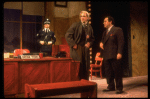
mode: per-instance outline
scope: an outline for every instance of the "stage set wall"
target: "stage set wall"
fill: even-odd
[[[131,72],[129,76],[139,76],[148,75],[148,4],[147,2],[143,2],[134,1],[130,2],[130,19],[126,21],[130,22],[129,30],[127,30],[129,34],[128,35],[129,38],[128,43],[128,59],[129,69]],[[31,16],[35,15],[36,17],[39,16],[42,21],[39,21],[42,23],[38,26],[35,27],[37,28],[36,31],[35,30],[33,34],[35,34],[40,28],[41,30],[43,26],[43,22],[45,18],[49,18],[51,21],[51,25],[50,29],[55,32],[56,37],[56,41],[55,45],[59,45],[63,43],[61,43],[61,38],[64,37],[67,30],[70,26],[73,23],[79,21],[79,14],[81,10],[87,10],[86,6],[86,2],[82,1],[68,1],[66,7],[61,7],[55,6],[55,2],[23,2],[24,7],[26,4],[27,6],[22,8],[24,9],[23,14],[23,15],[30,16]],[[4,9],[20,10],[22,9],[21,2],[5,2],[4,5]],[[5,35],[5,30],[4,33]],[[13,31],[8,31],[11,32]]]
[[[51,28],[55,33],[57,39],[55,44],[58,45],[62,44],[61,42],[61,38],[66,36],[65,35],[65,34],[68,29],[72,23],[80,21],[79,19],[79,15],[80,11],[85,10],[86,10],[86,3],[84,2],[78,1],[80,2],[76,1],[69,1],[71,2],[67,2],[67,6],[65,7],[61,7],[55,6],[55,2],[45,2],[45,8],[46,6],[45,13],[45,18],[49,18],[51,21]]]
[[[131,48],[132,64],[132,76],[139,76],[148,75],[148,2],[140,1],[142,2],[131,2],[130,5],[130,20],[131,36]]]

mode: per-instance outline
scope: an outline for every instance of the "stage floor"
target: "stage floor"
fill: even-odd
[[[143,76],[131,77],[127,77],[123,78],[123,91],[125,91],[121,94],[115,94],[115,91],[107,92],[103,92],[101,91],[107,87],[106,79],[105,78],[103,79],[99,78],[101,77],[97,77],[93,76],[92,79],[92,81],[89,76],[89,81],[91,81],[96,82],[98,85],[98,89],[97,98],[148,98],[148,74],[147,76]],[[72,94],[60,95],[56,96],[42,97],[45,98],[80,98],[80,94],[78,93],[76,94]],[[24,98],[24,94],[21,94],[17,97],[20,98]],[[9,98],[11,98],[10,96]]]

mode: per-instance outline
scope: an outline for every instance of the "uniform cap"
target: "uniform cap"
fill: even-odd
[[[47,18],[46,20],[45,18],[44,24],[50,24],[50,20]]]

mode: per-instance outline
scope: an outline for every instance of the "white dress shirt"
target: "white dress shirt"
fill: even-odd
[[[109,27],[107,31],[107,33],[110,31],[113,26],[113,25]]]

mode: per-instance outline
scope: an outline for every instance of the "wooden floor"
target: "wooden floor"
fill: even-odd
[[[89,80],[97,83],[98,87],[97,98],[148,98],[148,76],[144,76],[130,77],[123,78],[123,93],[121,94],[115,94],[115,91],[107,92],[103,92],[101,91],[107,87],[106,79],[104,79],[106,78],[102,79],[99,77],[94,77],[93,75],[92,81],[89,77]],[[78,93],[76,94],[72,94],[60,95],[56,96],[42,97],[45,98],[80,98],[80,94]],[[24,98],[24,94],[21,94],[17,97],[20,98]],[[11,96],[7,97],[4,98],[14,98]]]

